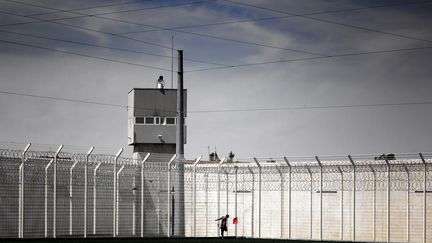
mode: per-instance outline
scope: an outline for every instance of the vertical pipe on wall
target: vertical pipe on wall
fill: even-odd
[[[48,237],[48,170],[50,166],[54,161],[54,159],[51,159],[49,163],[46,165],[45,170],[45,191],[45,202],[44,219],[44,237]]]
[[[259,170],[259,174],[258,189],[259,190],[258,197],[259,208],[258,209],[258,215],[259,219],[258,224],[258,237],[261,238],[261,228],[262,214],[261,216],[262,202],[261,198],[262,192],[262,186],[261,188],[262,180],[262,170],[261,166],[259,162],[255,157],[254,160],[257,165]]]
[[[55,154],[54,159],[53,169],[54,171],[53,177],[54,181],[53,196],[53,238],[56,238],[56,224],[57,200],[57,163],[58,155],[61,151],[63,147],[61,144]]]
[[[292,170],[291,165],[286,157],[284,157],[284,161],[285,161],[289,168],[289,179],[288,192],[289,194],[288,209],[289,216],[288,221],[288,239],[289,239],[293,238],[291,236],[291,202],[292,202],[291,198],[291,194],[292,190],[291,183]]]
[[[144,237],[144,208],[145,210],[144,203],[144,192],[145,194],[144,181],[145,178],[144,173],[144,168],[145,164],[148,159],[150,155],[150,153],[147,153],[141,163],[141,189],[140,202],[141,200],[140,207],[140,229],[141,237]],[[168,195],[169,193],[169,187],[168,189]],[[168,197],[168,202],[170,201]]]
[[[356,166],[354,161],[350,155],[348,155],[348,157],[352,166],[353,170],[353,205],[352,218],[353,240],[354,242],[356,239]]]
[[[113,207],[113,223],[112,221],[113,227],[113,237],[116,237],[116,218],[117,214],[116,213],[117,195],[117,165],[118,159],[122,152],[123,152],[123,148],[121,148],[115,156],[113,166]]]
[[[177,155],[175,154],[168,163],[168,169],[167,188],[167,198],[168,202],[167,215],[167,237],[169,238],[171,235],[171,212],[171,171],[171,165],[175,159]],[[142,229],[142,236],[143,234],[143,227]],[[143,215],[142,217],[142,223],[143,221]]]
[[[84,169],[84,226],[84,238],[88,237],[87,236],[87,206],[88,197],[87,199],[88,187],[88,167],[89,157],[92,152],[94,149],[94,147],[92,146],[87,153],[86,156],[85,164]]]

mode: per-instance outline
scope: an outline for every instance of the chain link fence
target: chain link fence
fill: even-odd
[[[74,154],[59,151],[55,152],[0,150],[0,238],[109,237],[171,236],[178,233],[190,237],[216,237],[220,235],[217,218],[230,214],[227,236],[259,238],[405,242],[432,242],[432,234],[428,228],[432,223],[430,196],[432,189],[432,154],[373,156],[278,158],[258,158],[235,161],[224,160],[220,161],[178,160],[174,155],[162,154],[144,154],[140,160],[121,157],[121,151],[116,155]],[[232,223],[235,217],[238,224]]]

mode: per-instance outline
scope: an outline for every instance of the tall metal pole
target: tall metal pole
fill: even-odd
[[[201,155],[194,163],[193,166],[193,234],[195,238],[196,236],[196,167],[197,165],[200,161],[202,157]]]
[[[116,213],[117,195],[117,162],[119,157],[123,151],[123,148],[121,148],[115,156],[113,166],[113,224],[113,237],[116,237],[116,223],[117,217],[116,219],[117,214]]]
[[[289,195],[288,208],[289,213],[288,224],[289,227],[288,232],[288,239],[289,239],[293,238],[291,236],[292,229],[291,231],[291,217],[292,219],[291,210],[291,193],[292,189],[291,185],[292,179],[291,181],[292,172],[292,168],[290,163],[286,157],[284,157],[284,161],[285,161],[289,168],[289,181],[288,190]]]
[[[21,159],[21,163],[19,169],[19,214],[18,223],[19,221],[18,228],[19,226],[18,236],[19,238],[23,238],[24,230],[24,190],[25,174],[25,170],[26,154],[28,151],[31,145],[29,142],[23,151]]]
[[[96,221],[97,217],[96,213],[97,205],[97,171],[101,165],[101,162],[99,162],[94,169],[93,174],[93,235],[97,234],[96,233]]]
[[[87,205],[88,181],[88,163],[90,154],[91,154],[94,149],[93,145],[87,153],[85,162],[84,173],[84,238],[88,237],[87,236]]]
[[[167,237],[169,238],[171,235],[171,215],[171,207],[172,209],[171,200],[171,165],[175,159],[177,155],[173,155],[173,156],[168,163],[168,169],[167,188],[167,198],[168,202],[167,215]],[[143,221],[143,215],[142,217],[142,223]],[[142,227],[142,231],[143,232],[143,229]],[[142,235],[144,234],[142,233]]]
[[[221,174],[221,167],[224,162],[225,162],[226,158],[223,158],[218,165],[218,175],[217,180],[218,185],[217,198],[217,217],[215,218],[219,218],[220,216],[220,188]],[[219,237],[219,230],[217,227],[217,234]]]
[[[339,172],[341,175],[341,189],[340,206],[340,240],[343,240],[344,238],[344,226],[343,228],[344,220],[344,202],[343,204],[344,198],[344,177],[342,169],[338,166],[337,168]]]
[[[423,188],[423,243],[426,243],[427,225],[427,202],[426,198],[427,188],[427,165],[426,161],[423,156],[421,152],[420,154],[419,154],[424,166],[423,171],[424,175]]]
[[[57,202],[56,198],[57,196],[57,161],[58,155],[61,151],[63,147],[63,145],[60,145],[60,146],[56,152],[54,158],[54,162],[53,167],[54,171],[53,178],[54,182],[53,201],[53,238],[56,238],[56,220]]]
[[[45,238],[48,237],[48,170],[50,166],[54,161],[54,159],[51,159],[49,163],[46,165],[45,170],[45,203],[44,220],[44,236]]]
[[[183,85],[183,50],[178,50],[178,73],[177,96],[177,118],[176,141],[177,169],[175,185],[175,201],[174,224],[174,235],[181,236],[185,236],[185,223],[184,200],[184,165],[183,161],[184,153],[184,108]]]
[[[309,173],[310,177],[310,230],[310,239],[312,239],[313,229],[313,197],[313,175],[309,167],[306,167]]]
[[[356,166],[354,161],[350,155],[348,155],[348,157],[350,161],[353,168],[353,205],[352,218],[353,236],[353,241],[357,240],[356,239]]]
[[[385,161],[387,166],[387,242],[390,242],[390,238],[391,234],[390,229],[390,217],[391,207],[390,203],[391,177],[390,164],[386,156],[384,156]]]
[[[258,167],[259,171],[259,178],[258,191],[259,189],[258,200],[259,206],[258,211],[258,215],[259,219],[258,224],[258,238],[261,238],[261,225],[262,217],[261,213],[262,203],[261,198],[262,190],[261,186],[262,182],[262,168],[259,162],[255,157],[254,160]]]
[[[144,192],[145,194],[144,187],[144,166],[150,155],[150,153],[147,153],[147,154],[141,163],[141,199],[140,222],[140,227],[141,237],[144,237],[144,208],[145,210],[144,203]],[[170,201],[169,199],[168,202]],[[169,211],[168,214],[169,216]],[[169,193],[169,190],[168,191]]]
[[[73,199],[72,201],[73,195],[73,170],[78,163],[78,161],[75,161],[71,167],[69,173],[69,235],[72,235],[73,233]]]
[[[322,240],[323,230],[323,221],[322,207],[323,191],[323,169],[322,164],[318,156],[315,156],[315,158],[319,165],[320,169],[320,204],[320,238],[318,239]]]

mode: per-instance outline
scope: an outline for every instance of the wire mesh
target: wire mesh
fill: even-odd
[[[33,151],[26,152],[15,150],[0,150],[0,238],[84,237],[88,236],[129,237],[182,235],[189,237],[216,237],[220,235],[217,218],[230,214],[227,236],[262,238],[362,241],[422,242],[432,242],[432,236],[427,227],[431,222],[432,207],[429,194],[432,190],[432,154],[414,155],[396,155],[392,157],[351,156],[352,161],[347,157],[247,159],[234,162],[207,161],[178,159],[168,154],[152,154],[144,160],[144,156],[134,159],[105,155],[95,155]]]

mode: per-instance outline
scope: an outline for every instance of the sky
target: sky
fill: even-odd
[[[303,1],[283,0],[187,0],[177,1],[75,0],[0,0],[0,149],[24,148],[31,141],[33,149],[54,150],[61,144],[70,152],[86,152],[90,146],[95,146],[95,153],[116,153],[122,146],[130,154],[131,149],[127,144],[127,93],[134,88],[155,88],[158,76],[163,75],[168,88],[176,88],[177,76],[171,67],[177,70],[177,50],[184,50],[184,87],[188,89],[187,140],[184,153],[187,158],[206,157],[209,149],[216,150],[221,158],[233,150],[237,158],[295,156],[432,152],[432,1],[392,1],[309,0]]]

